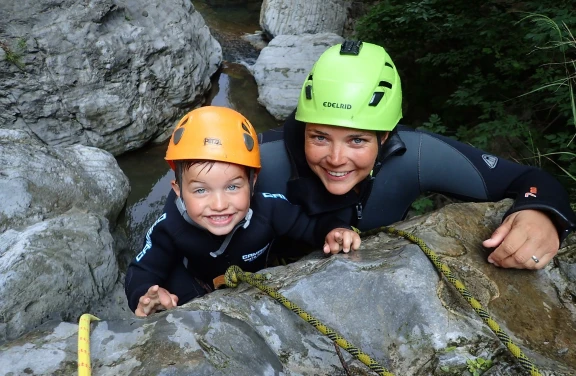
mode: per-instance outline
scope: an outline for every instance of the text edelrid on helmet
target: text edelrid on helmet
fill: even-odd
[[[323,106],[326,107],[336,108],[343,109],[351,109],[352,105],[351,104],[337,103],[327,102],[323,102]]]

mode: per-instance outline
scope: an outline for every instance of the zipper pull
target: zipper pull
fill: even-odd
[[[362,212],[363,206],[362,208],[362,203],[358,203],[356,206],[357,215],[357,219],[362,219]]]

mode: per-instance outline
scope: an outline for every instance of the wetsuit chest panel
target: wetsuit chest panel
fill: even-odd
[[[187,268],[204,280],[210,281],[217,276],[223,274],[229,266],[236,265],[246,271],[255,272],[265,267],[267,253],[268,247],[274,237],[274,234],[268,225],[254,221],[245,229],[239,229],[234,235],[225,252],[221,255],[217,257],[212,257],[209,253],[215,251],[219,248],[221,243],[215,240],[213,236],[206,233],[199,235],[200,230],[190,232],[191,235],[195,233],[196,236],[192,236],[180,235],[178,247],[182,256],[187,258],[188,262]]]

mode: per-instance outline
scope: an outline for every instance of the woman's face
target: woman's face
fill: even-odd
[[[388,136],[387,132],[379,141],[375,132],[327,125],[308,123],[305,129],[305,153],[307,162],[312,171],[318,176],[328,191],[335,195],[343,195],[351,190],[369,175],[374,165],[378,151],[378,142],[384,142]]]

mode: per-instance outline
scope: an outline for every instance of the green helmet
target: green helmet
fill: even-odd
[[[402,100],[400,77],[389,55],[381,46],[357,41],[348,41],[331,47],[322,54],[315,64],[303,85],[297,106],[296,117],[298,121],[377,131],[389,131],[395,128],[402,116],[401,104]]]

